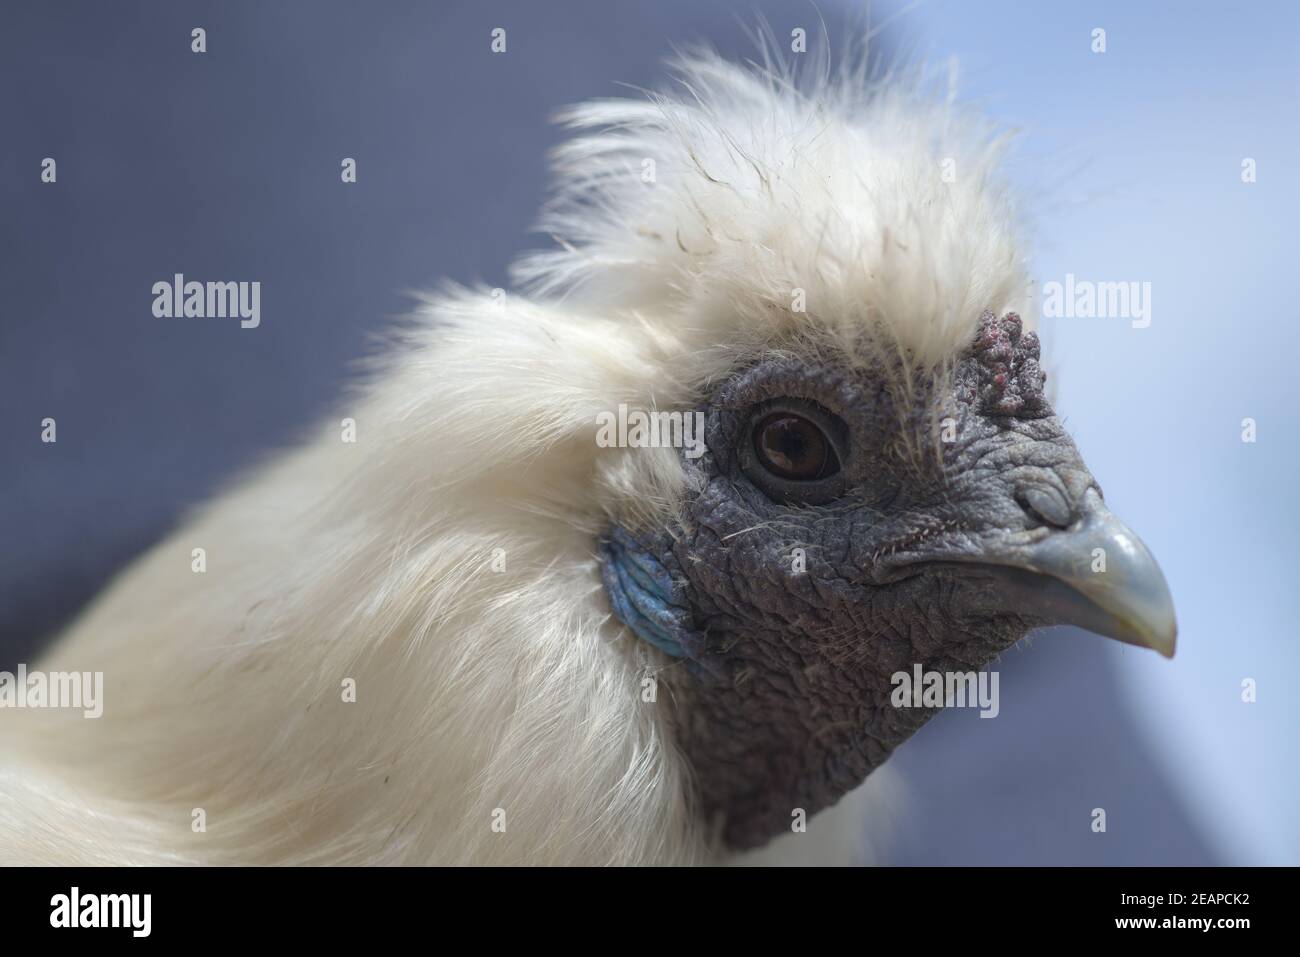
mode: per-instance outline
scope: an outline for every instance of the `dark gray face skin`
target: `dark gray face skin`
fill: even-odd
[[[934,713],[930,709],[893,707],[891,676],[920,664],[925,671],[976,672],[1038,625],[1073,619],[1114,634],[1143,616],[1122,602],[1081,599],[1079,582],[1061,585],[1091,559],[1091,546],[1127,548],[1101,502],[1099,489],[1042,393],[1036,337],[1020,334],[1019,319],[987,316],[973,351],[959,362],[942,395],[918,395],[914,407],[899,409],[876,370],[852,372],[834,363],[807,364],[785,358],[760,361],[722,386],[705,406],[707,454],[696,461],[682,460],[701,480],[680,528],[642,531],[633,536],[671,575],[680,628],[671,629],[685,666],[664,671],[679,710],[678,740],[692,766],[702,810],[733,849],[753,848],[790,828],[795,808],[810,816],[856,786]],[[820,481],[790,482],[766,471],[754,443],[755,425],[774,410],[795,412],[821,425],[835,447],[841,469]],[[1126,568],[1150,558],[1135,537],[1137,551],[1118,561]],[[631,625],[635,613],[616,600],[616,612]],[[1118,637],[1153,645],[1136,632]],[[1052,588],[1039,565],[1051,565]]]

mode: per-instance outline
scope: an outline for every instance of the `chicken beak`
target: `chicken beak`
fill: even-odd
[[[1160,568],[1142,540],[1104,506],[1098,494],[1090,489],[1080,516],[1069,528],[1056,531],[1036,543],[1019,548],[1004,556],[984,556],[983,560],[1011,570],[1007,584],[1019,609],[1030,615],[1059,624],[1072,624],[1128,644],[1151,648],[1166,657],[1174,656],[1177,628],[1172,598]]]

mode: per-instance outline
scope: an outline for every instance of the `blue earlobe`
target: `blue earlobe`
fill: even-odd
[[[678,658],[688,657],[688,649],[697,643],[690,625],[690,614],[668,569],[661,559],[617,525],[601,543],[603,561],[602,578],[615,615],[639,637],[670,656]]]

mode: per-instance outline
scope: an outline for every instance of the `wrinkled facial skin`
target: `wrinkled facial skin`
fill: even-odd
[[[1073,522],[1098,490],[1073,443],[1041,396],[1042,378],[1033,355],[1013,364],[1003,335],[1001,365],[975,348],[944,381],[943,394],[923,394],[904,410],[883,386],[881,370],[851,371],[843,364],[775,358],[759,361],[724,384],[705,406],[707,455],[683,462],[699,481],[680,528],[639,532],[635,539],[670,571],[684,615],[683,665],[662,673],[679,705],[679,742],[692,765],[702,811],[733,849],[752,848],[789,829],[796,808],[810,816],[852,789],[933,714],[930,709],[893,707],[891,675],[911,671],[967,672],[980,669],[1044,620],[1023,613],[1005,576],[980,558],[1026,546]],[[838,477],[804,503],[774,487],[754,461],[752,426],[771,408],[807,408],[844,427],[836,439],[841,468]]]

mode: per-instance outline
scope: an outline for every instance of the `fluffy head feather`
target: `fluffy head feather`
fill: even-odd
[[[523,257],[514,274],[541,295],[569,292],[568,302],[608,311],[632,311],[670,327],[688,351],[720,343],[730,350],[766,347],[786,339],[827,342],[850,354],[899,351],[924,368],[940,366],[972,341],[981,312],[1023,311],[1028,284],[1014,236],[1016,218],[995,171],[1008,139],[986,120],[928,87],[918,72],[868,79],[864,61],[850,57],[837,72],[814,66],[800,75],[769,57],[748,69],[699,50],[674,61],[675,91],[638,99],[614,99],[589,102],[562,113],[562,122],[581,133],[556,151],[557,191],[540,222],[560,248]],[[791,308],[800,290],[806,314]]]

